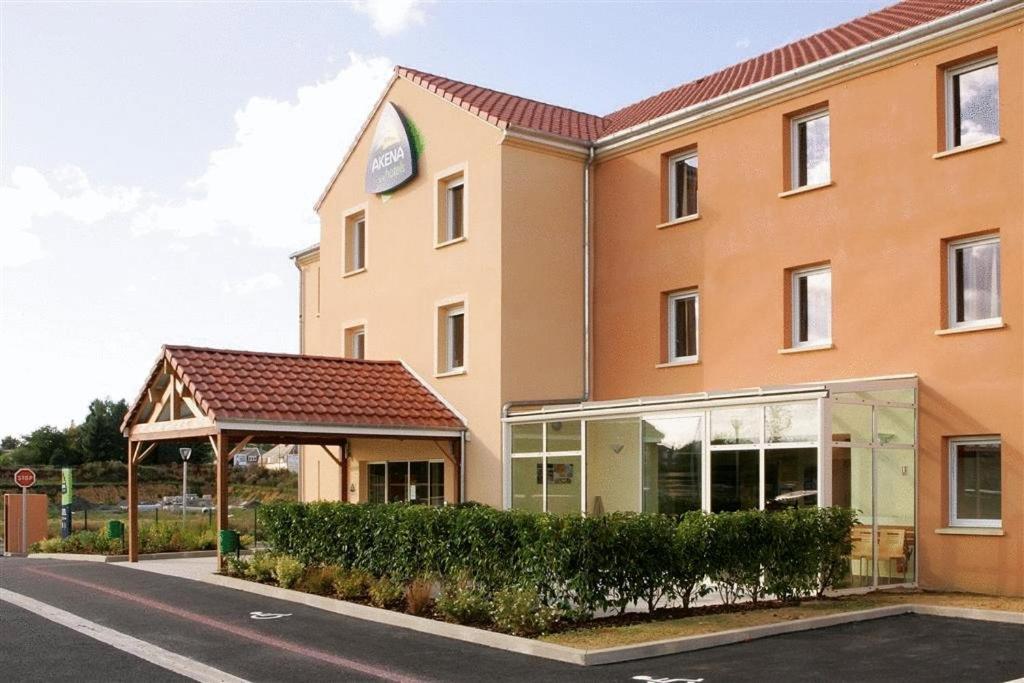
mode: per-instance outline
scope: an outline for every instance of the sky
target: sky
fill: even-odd
[[[891,3],[882,0],[609,2],[420,2],[409,0],[342,2],[0,2],[0,436],[82,421],[92,398],[134,399],[164,343],[289,352],[298,351],[298,273],[288,255],[319,240],[319,221],[312,208],[397,63],[599,115]]]

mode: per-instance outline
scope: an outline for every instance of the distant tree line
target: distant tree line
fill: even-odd
[[[110,461],[127,462],[127,440],[119,430],[128,409],[125,399],[115,401],[109,398],[92,400],[82,424],[73,424],[63,429],[48,425],[42,426],[28,434],[20,436],[8,435],[0,439],[0,466],[40,466],[69,467],[89,462]],[[146,459],[147,464],[180,462],[179,447],[188,446],[192,448],[191,462],[208,462],[212,456],[210,443],[204,441],[185,444],[162,442]]]

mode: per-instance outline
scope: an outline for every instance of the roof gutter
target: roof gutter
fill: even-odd
[[[729,108],[764,94],[811,78],[825,76],[878,58],[944,34],[970,27],[995,17],[1014,12],[1024,6],[1020,0],[992,0],[870,43],[828,57],[686,108],[663,115],[598,139],[595,143],[599,152],[615,149],[657,134],[715,112]]]

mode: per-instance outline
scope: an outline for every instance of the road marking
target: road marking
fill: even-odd
[[[702,678],[697,678],[693,679],[689,678],[670,678],[666,677],[660,678],[656,678],[646,675],[638,675],[632,677],[632,680],[639,681],[646,683],[701,683],[705,680]]]
[[[79,616],[21,594],[5,589],[0,589],[0,600],[25,609],[37,615],[173,672],[197,681],[205,683],[225,682],[232,683],[247,683],[245,680],[199,662],[91,621]]]
[[[250,618],[257,620],[269,620],[292,616],[291,613],[267,613],[259,611],[250,612]]]
[[[227,623],[205,615],[183,609],[163,602],[85,580],[69,577],[62,574],[38,568],[26,568],[26,572],[49,577],[58,580],[80,586],[130,602],[167,613],[183,619],[254,641],[263,645],[327,663],[331,665],[355,671],[374,678],[400,683],[417,683],[421,680],[390,669],[384,666],[369,664],[280,638],[271,637],[259,631]]]

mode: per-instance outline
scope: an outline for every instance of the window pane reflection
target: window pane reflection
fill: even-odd
[[[998,64],[991,64],[953,76],[953,88],[954,146],[974,144],[999,135],[999,117]]]
[[[782,449],[766,450],[764,458],[765,478],[765,509],[772,510],[801,507],[814,507],[817,503],[818,483],[817,448],[801,448],[799,449]]]
[[[680,514],[688,511],[701,509],[701,461],[703,445],[702,417],[698,415],[669,418],[653,418],[644,421],[644,456],[643,511],[648,512],[659,512],[667,514]]]
[[[760,442],[761,407],[748,408],[743,407],[741,408],[725,408],[713,410],[711,414],[712,435],[711,440],[712,445],[729,444],[752,444]]]
[[[732,511],[744,509],[754,509],[759,507],[759,452],[755,450],[731,450],[727,451],[712,451],[711,456],[711,512]]]

